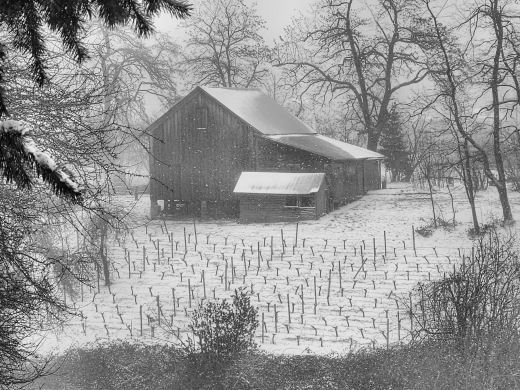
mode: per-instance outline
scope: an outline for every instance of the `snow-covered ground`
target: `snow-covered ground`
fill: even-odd
[[[148,221],[149,199],[144,195],[136,204],[130,196],[117,199],[131,209],[132,229],[123,241],[113,241],[108,255],[114,265],[112,285],[83,289],[83,298],[77,297],[75,304],[84,318],[75,318],[58,334],[45,334],[44,350],[62,350],[72,345],[81,345],[96,340],[131,338],[152,342],[177,342],[177,338],[189,337],[189,314],[201,299],[229,298],[235,288],[248,287],[252,292],[252,302],[259,308],[260,325],[255,338],[261,348],[274,353],[341,353],[364,347],[381,346],[407,340],[411,321],[403,305],[415,283],[440,277],[457,265],[461,257],[472,253],[467,231],[473,224],[463,189],[453,188],[457,227],[450,231],[439,229],[429,238],[415,234],[415,250],[411,228],[425,225],[433,218],[428,191],[408,184],[392,183],[388,189],[376,191],[315,221],[299,222],[296,243],[296,223],[252,224],[244,225],[229,221],[164,221]],[[491,187],[477,196],[479,218],[483,223],[500,217],[501,210],[495,188]],[[453,217],[450,197],[445,188],[438,189],[435,198],[437,210],[446,221]],[[520,193],[510,193],[514,216],[520,216]],[[159,325],[157,310],[159,305],[161,313]]]

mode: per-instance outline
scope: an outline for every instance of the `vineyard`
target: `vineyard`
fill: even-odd
[[[289,353],[322,353],[355,351],[361,348],[385,347],[408,341],[414,325],[411,292],[416,283],[437,279],[452,271],[473,253],[466,232],[469,225],[461,192],[459,199],[458,225],[451,231],[439,230],[430,237],[419,236],[415,229],[427,221],[429,197],[412,187],[399,186],[386,190],[378,191],[317,221],[294,224],[243,225],[233,222],[216,222],[148,220],[138,214],[136,225],[111,240],[108,255],[112,265],[110,286],[105,286],[101,271],[94,271],[94,284],[82,286],[72,299],[79,314],[54,338],[61,346],[101,339],[133,338],[155,342],[180,343],[191,335],[188,327],[190,313],[202,300],[229,298],[236,288],[244,288],[251,293],[251,300],[258,309],[260,323],[256,335],[257,344],[268,352]],[[451,201],[441,191],[436,197],[441,210]],[[482,199],[482,208],[494,205],[493,199]],[[146,211],[144,198],[141,210]]]

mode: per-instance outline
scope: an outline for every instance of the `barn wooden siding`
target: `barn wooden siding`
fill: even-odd
[[[305,220],[314,220],[319,218],[326,213],[326,197],[325,192],[323,190],[313,195],[315,200],[315,206],[306,208],[292,207],[285,207],[286,195],[260,195],[246,194],[240,195],[240,222],[245,223],[252,223],[291,222]]]
[[[364,174],[365,182],[364,187],[365,191],[381,189],[381,160],[366,160],[364,163]]]
[[[184,99],[168,112],[157,122],[152,130],[151,155],[151,177],[157,180],[151,179],[151,201],[155,203],[158,199],[175,200],[200,205],[200,201],[209,201],[210,205],[226,208],[226,203],[237,203],[236,199],[233,195],[233,188],[241,172],[254,169],[252,158],[253,131],[225,108],[211,99],[205,98],[199,89]],[[207,115],[207,129],[197,129],[201,123],[201,115]]]
[[[333,161],[319,155],[277,143],[269,139],[259,137],[256,142],[257,152],[256,171],[299,172],[325,172],[326,176],[326,181],[330,188],[330,192],[331,200],[336,206],[344,204],[365,193],[363,176],[365,173],[364,162],[355,160],[347,161]],[[373,168],[371,164],[366,169],[366,172]]]

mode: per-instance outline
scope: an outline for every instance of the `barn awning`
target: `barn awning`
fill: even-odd
[[[234,193],[251,194],[267,194],[290,195],[305,195],[318,192],[325,178],[325,173],[292,173],[270,172],[242,172],[234,189]]]
[[[321,135],[276,135],[267,137],[267,138],[279,143],[316,154],[336,161],[349,160],[380,159],[384,159],[383,155],[365,148],[357,146],[337,140]]]

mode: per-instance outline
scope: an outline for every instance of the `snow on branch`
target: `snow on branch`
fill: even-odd
[[[81,190],[78,184],[74,181],[72,173],[65,168],[59,168],[58,165],[49,153],[40,151],[33,139],[28,136],[29,132],[27,127],[23,122],[14,120],[0,121],[0,174],[6,178],[7,182],[12,182],[23,188],[30,188],[32,184],[27,168],[35,171],[37,176],[42,178],[44,182],[50,185],[54,193],[68,197],[75,201],[81,200]]]
[[[4,132],[7,133],[11,132],[12,133],[19,134],[23,136],[27,134],[28,130],[24,123],[20,121],[14,120],[6,120],[2,122],[0,122],[0,133]]]

